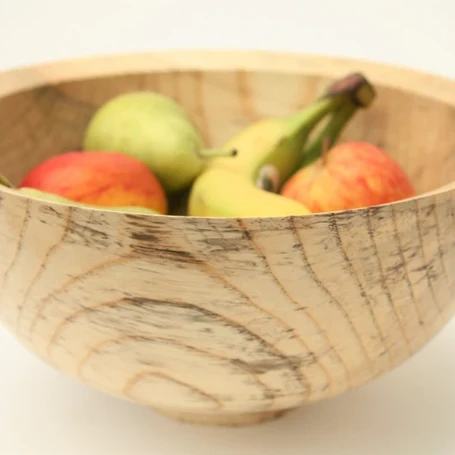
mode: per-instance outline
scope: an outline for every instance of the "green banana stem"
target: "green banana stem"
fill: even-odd
[[[332,98],[323,98],[313,103],[300,112],[284,120],[287,124],[285,132],[276,146],[270,153],[262,158],[257,164],[253,179],[257,182],[263,172],[264,167],[268,167],[273,166],[278,176],[279,183],[277,189],[293,173],[298,166],[301,159],[301,152],[312,129],[329,113],[338,107],[343,101],[347,102],[348,97],[342,95]]]
[[[332,118],[330,129],[342,128],[353,115],[352,106],[356,108],[364,108],[370,105],[376,97],[375,89],[367,79],[360,73],[352,73],[338,79],[315,101],[301,111],[284,120],[288,123],[287,132],[275,149],[257,165],[255,178],[257,182],[264,166],[274,166],[279,176],[278,189],[300,166],[302,159],[302,150],[305,150],[306,143],[311,132],[326,115],[342,110],[341,119],[337,113],[336,121]],[[322,148],[323,137],[321,137],[321,147],[316,145],[310,147],[315,150]]]
[[[358,109],[368,107],[374,100],[376,96],[376,92],[373,86],[359,73],[353,73],[344,78],[336,81],[326,90],[323,97],[332,96],[332,94],[336,94],[349,92],[351,94],[349,103],[340,107],[332,113],[330,119],[322,130],[303,150],[303,157],[299,167],[303,167],[308,165],[320,157],[326,151],[333,146],[348,123]],[[358,86],[356,90],[352,88]],[[363,83],[359,82],[363,80]]]
[[[303,167],[308,165],[319,158],[325,150],[332,147],[335,143],[351,118],[352,118],[360,106],[351,103],[349,105],[343,106],[333,113],[330,119],[318,135],[305,147],[304,146],[303,157],[299,167]]]
[[[290,116],[285,120],[288,124],[287,128],[288,130],[286,137],[292,137],[301,134],[307,134],[311,130],[328,114],[334,111],[341,105],[349,101],[349,97],[345,93],[330,97],[322,97],[312,103],[300,111]]]
[[[0,175],[0,185],[2,185],[9,188],[14,188],[14,186],[1,172]]]
[[[272,152],[263,158],[258,164],[255,171],[254,180],[257,181],[261,173],[264,166],[274,166],[279,177],[279,182],[278,187],[292,175],[299,166],[302,158],[302,151],[311,132],[324,117],[343,106],[352,104],[353,100],[360,103],[363,99],[357,100],[357,97],[365,98],[365,93],[364,86],[369,83],[362,77],[358,76],[354,79],[350,74],[349,79],[349,84],[344,83],[346,78],[339,80],[339,90],[334,84],[318,99],[296,114],[293,115],[284,120],[287,124],[285,131],[282,138]]]

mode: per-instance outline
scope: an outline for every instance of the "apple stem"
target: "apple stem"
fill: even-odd
[[[331,146],[331,142],[330,137],[326,136],[325,136],[322,141],[322,145],[321,158],[323,165],[325,165],[327,161],[328,157],[328,153],[329,151]]]
[[[235,157],[238,153],[239,152],[235,149],[228,150],[216,149],[207,148],[205,149],[201,149],[197,150],[197,154],[202,158],[224,157]]]
[[[322,156],[326,155],[328,151],[335,143],[348,122],[359,108],[359,106],[352,103],[350,103],[341,107],[333,113],[331,117],[320,133],[303,149],[303,156],[300,167],[305,167]]]

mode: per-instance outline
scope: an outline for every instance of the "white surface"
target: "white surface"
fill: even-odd
[[[190,455],[295,455],[299,454],[348,455],[446,455],[455,453],[455,438],[452,421],[455,413],[455,355],[455,320],[412,359],[394,371],[358,391],[297,411],[275,422],[242,429],[223,429],[185,425],[165,419],[144,408],[108,397],[68,379],[37,360],[0,329],[0,455],[76,454],[91,455]],[[61,58],[98,54],[172,48],[251,48],[296,51],[372,59],[418,68],[455,78],[455,61],[453,57],[455,2],[436,0],[431,2],[403,0],[364,1],[294,0],[221,1],[211,0],[150,1],[80,0],[69,2],[57,0],[0,0],[0,69]]]

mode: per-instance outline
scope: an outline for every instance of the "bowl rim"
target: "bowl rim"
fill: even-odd
[[[142,52],[94,54],[70,58],[52,60],[41,63],[24,65],[0,71],[0,97],[8,96],[21,91],[35,88],[45,84],[56,84],[106,76],[118,76],[134,73],[138,74],[153,71],[222,71],[240,69],[244,71],[260,71],[295,74],[304,73],[308,75],[334,77],[341,76],[352,70],[353,66],[363,72],[370,74],[375,83],[392,88],[408,91],[437,100],[445,104],[455,104],[455,80],[443,75],[414,68],[384,62],[346,57],[285,51],[243,49],[239,50],[221,49],[178,49],[174,50],[158,50]]]
[[[365,73],[379,85],[412,93],[435,100],[448,105],[455,105],[455,80],[442,75],[409,67],[365,59],[298,52],[248,49],[175,49],[138,52],[97,54],[72,58],[53,60],[42,63],[24,65],[10,69],[0,71],[0,98],[8,96],[45,85],[79,81],[85,79],[164,71],[227,71],[231,70],[260,71],[281,74],[302,74],[331,77],[342,76],[354,68]],[[433,190],[398,201],[366,207],[300,215],[238,217],[242,219],[293,218],[309,218],[338,214],[371,211],[384,207],[415,203],[419,200],[443,194],[455,195],[455,180]],[[0,185],[0,192],[15,197],[30,200],[37,204],[54,207],[62,206],[77,211],[82,210],[97,211],[114,216],[124,216],[126,212],[106,210],[101,207],[82,207],[64,204],[54,201],[43,201],[33,196],[21,194],[10,188]],[[200,218],[187,215],[160,215],[136,213],[134,215],[142,218],[161,216],[169,218]],[[233,219],[230,217],[203,217],[214,220]]]

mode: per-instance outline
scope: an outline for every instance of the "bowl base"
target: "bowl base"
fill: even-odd
[[[181,422],[201,425],[222,426],[229,426],[233,427],[238,426],[245,426],[258,424],[279,418],[291,410],[290,409],[286,409],[270,411],[247,413],[207,413],[189,412],[174,410],[153,408],[155,411],[164,416]]]

